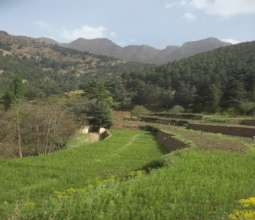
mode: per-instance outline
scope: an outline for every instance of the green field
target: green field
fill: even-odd
[[[162,155],[159,147],[151,135],[143,131],[123,130],[112,130],[113,136],[104,141],[92,144],[88,144],[86,140],[79,138],[73,140],[68,144],[71,146],[69,149],[51,154],[51,155],[12,160],[0,160],[0,216],[8,213],[18,200],[27,200],[31,199],[39,201],[52,193],[74,187],[83,187],[90,183],[94,183],[101,179],[109,177],[113,175],[126,175],[131,171],[140,168],[152,160],[157,159]]]
[[[215,220],[229,219],[229,215],[239,206],[239,200],[255,196],[255,158],[254,143],[247,139],[200,132],[173,127],[168,127],[168,131],[176,134],[178,138],[190,143],[191,147],[170,154],[162,155],[160,147],[151,135],[145,132],[136,130],[113,130],[111,137],[104,141],[93,144],[85,144],[76,139],[69,144],[73,148],[47,156],[19,160],[1,161],[1,193],[2,209],[11,219],[92,219],[132,219]],[[158,160],[164,166],[147,173],[141,171],[131,172],[154,160]],[[234,147],[226,147],[233,143]],[[208,146],[203,147],[207,142]]]

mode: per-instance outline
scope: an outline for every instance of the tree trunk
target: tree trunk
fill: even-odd
[[[20,158],[23,158],[22,143],[21,131],[20,122],[20,114],[19,109],[17,106],[16,113],[16,122],[17,136],[18,142],[17,140],[18,144],[18,153]]]

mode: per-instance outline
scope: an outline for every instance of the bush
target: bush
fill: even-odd
[[[60,149],[64,147],[66,142],[69,138],[76,130],[78,128],[78,124],[74,120],[73,116],[69,113],[65,112],[60,106],[51,104],[52,105],[48,105],[44,103],[40,104],[30,104],[26,103],[21,106],[20,111],[21,115],[20,120],[20,132],[22,144],[22,150],[24,156],[44,154]],[[1,154],[7,156],[13,156],[17,155],[17,132],[16,127],[17,123],[14,109],[9,111],[0,115],[0,124],[4,126],[0,130],[0,141],[1,139],[0,152]]]
[[[230,107],[231,108],[227,108],[222,114],[226,117],[231,117],[235,116],[239,114],[239,112],[236,108]]]
[[[210,116],[206,116],[204,117],[204,121],[211,123],[227,123],[229,121],[226,117],[218,115],[212,115]]]
[[[255,112],[255,102],[250,102],[246,101],[248,102],[242,102],[239,106],[240,113],[242,114],[249,115],[247,114],[253,115]]]
[[[131,112],[132,116],[137,117],[141,117],[143,115],[149,114],[150,112],[148,109],[143,106],[139,105],[135,106]]]
[[[171,108],[168,112],[174,114],[184,113],[185,111],[185,110],[182,106],[178,105],[175,105],[175,106]]]

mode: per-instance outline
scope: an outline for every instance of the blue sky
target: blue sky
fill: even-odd
[[[50,37],[62,42],[68,42],[80,37],[91,39],[92,38],[108,38],[121,45],[138,44],[146,44],[161,48],[167,45],[179,45],[187,41],[196,40],[211,37],[215,37],[233,42],[248,41],[255,40],[255,0],[0,0],[0,29],[8,32],[12,34],[33,36],[36,37]]]

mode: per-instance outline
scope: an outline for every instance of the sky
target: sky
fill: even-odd
[[[81,37],[89,39],[98,38],[108,38],[122,46],[129,45],[145,44],[159,48],[163,48],[169,45],[180,45],[188,41],[192,41],[206,38],[213,37],[233,43],[255,40],[255,0],[0,0],[0,29],[16,35],[23,35],[35,37],[49,37],[61,42],[69,42]]]

